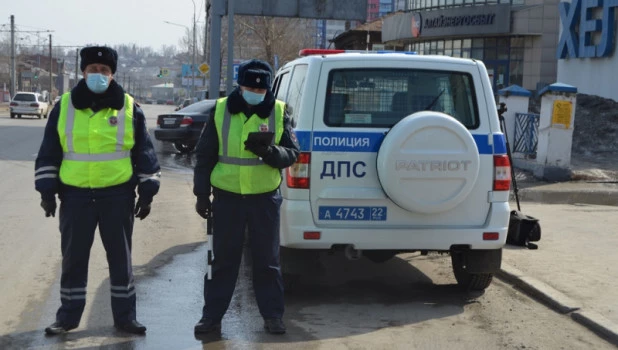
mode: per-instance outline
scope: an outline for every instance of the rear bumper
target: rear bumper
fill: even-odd
[[[433,229],[429,228],[415,229],[406,228],[394,229],[378,229],[374,228],[366,229],[352,228],[348,229],[336,228],[319,228],[314,225],[310,206],[308,201],[297,201],[284,199],[281,209],[281,245],[286,247],[304,249],[329,249],[334,245],[349,244],[360,250],[374,249],[405,250],[434,250],[447,251],[454,245],[467,246],[471,249],[499,249],[503,247],[506,241],[510,212],[510,208],[507,202],[492,203],[488,222],[483,227],[465,228],[460,229],[452,227]],[[321,238],[317,240],[305,240],[302,235],[306,231],[321,231]],[[488,241],[482,240],[483,232],[499,232],[499,240]]]
[[[28,107],[10,107],[10,113],[16,114],[27,115],[39,115],[45,112],[40,108]]]
[[[155,139],[162,141],[197,141],[201,132],[197,130],[185,129],[162,129],[158,128],[154,130]]]

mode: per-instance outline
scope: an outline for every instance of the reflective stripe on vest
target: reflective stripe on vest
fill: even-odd
[[[73,186],[84,188],[100,188],[112,186],[128,182],[133,173],[130,155],[134,144],[133,131],[133,98],[125,93],[125,105],[119,110],[106,108],[94,113],[89,109],[76,110],[71,101],[70,92],[62,95],[58,127],[58,131],[63,152],[63,159],[60,169],[60,179],[63,183]]]
[[[218,161],[211,175],[211,186],[230,192],[241,194],[256,194],[269,192],[275,190],[281,183],[281,171],[266,164],[252,152],[244,149],[244,142],[250,132],[265,131],[266,128],[275,133],[272,144],[278,144],[283,134],[283,119],[285,104],[277,100],[269,118],[263,119],[254,114],[247,118],[242,112],[231,116],[227,108],[227,98],[222,98],[217,101],[215,118],[215,122],[218,138],[219,148]]]
[[[260,165],[264,163],[260,158],[246,158],[232,157],[228,156],[228,150],[229,136],[231,120],[231,116],[227,107],[225,111],[221,132],[222,136],[222,143],[223,149],[219,158],[219,162],[226,164],[243,165]],[[275,130],[275,108],[273,108],[268,119],[269,121],[269,131]],[[275,143],[275,138],[272,139],[271,145]]]

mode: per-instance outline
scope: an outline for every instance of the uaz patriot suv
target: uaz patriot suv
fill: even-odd
[[[437,56],[426,56],[407,53],[345,53],[340,50],[301,50],[301,57],[286,64],[277,72],[273,87],[276,97],[288,104],[302,152],[296,164],[286,170],[281,188],[283,199],[281,218],[282,269],[286,272],[285,256],[310,251],[341,249],[351,258],[363,256],[377,262],[385,261],[402,252],[433,252],[450,253],[454,274],[459,285],[469,290],[483,290],[490,285],[494,273],[499,269],[509,221],[510,165],[486,68],[481,61]]]

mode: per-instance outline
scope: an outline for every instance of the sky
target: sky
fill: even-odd
[[[16,33],[17,37],[28,41],[33,45],[43,45],[47,48],[49,34],[52,34],[52,46],[84,46],[88,44],[106,45],[133,44],[152,47],[155,51],[159,51],[163,45],[178,45],[180,39],[186,34],[186,29],[181,26],[168,24],[163,21],[171,22],[188,27],[192,26],[195,1],[195,14],[197,22],[204,22],[204,0],[105,0],[96,2],[89,0],[0,0],[0,13],[4,14],[0,20],[0,30],[3,38],[8,34],[4,31],[10,31],[10,16],[14,15],[16,31],[44,31],[39,33]]]

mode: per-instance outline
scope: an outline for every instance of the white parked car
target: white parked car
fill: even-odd
[[[33,115],[38,117],[39,119],[47,117],[49,110],[49,104],[45,98],[41,94],[33,92],[17,92],[14,96],[9,105],[11,118],[21,118],[22,115]]]
[[[482,62],[477,60],[401,53],[343,53],[339,50],[301,50],[302,57],[288,63],[277,72],[273,86],[276,97],[288,104],[302,152],[296,164],[286,170],[281,188],[283,198],[280,236],[283,272],[290,279],[286,258],[314,251],[343,251],[351,260],[364,256],[375,262],[383,262],[402,252],[433,252],[450,253],[454,274],[458,283],[467,290],[483,290],[490,285],[494,273],[499,270],[509,222],[510,165],[487,72]]]

